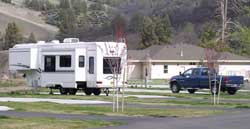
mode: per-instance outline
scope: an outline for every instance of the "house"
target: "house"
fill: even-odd
[[[170,79],[172,76],[177,75],[181,72],[183,72],[189,68],[201,66],[203,64],[208,64],[205,62],[208,62],[206,57],[207,53],[206,49],[194,45],[188,44],[178,44],[174,45],[155,45],[143,50],[128,50],[128,79],[143,79],[147,76],[148,79]],[[241,75],[245,77],[245,80],[249,80],[250,76],[250,58],[245,57],[236,55],[228,52],[220,53],[220,58],[218,58],[217,63],[219,67],[219,74],[224,75]]]

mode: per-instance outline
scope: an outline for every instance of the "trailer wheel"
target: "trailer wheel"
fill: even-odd
[[[64,88],[60,87],[62,88],[59,88],[60,94],[63,95],[67,95],[69,91],[68,89]]]
[[[76,95],[77,91],[77,89],[69,89],[69,94],[72,95]]]
[[[99,96],[101,93],[101,89],[97,88],[93,89],[93,92],[95,96]]]
[[[93,90],[89,88],[86,88],[85,91],[84,91],[87,96],[90,96],[92,94]]]
[[[237,91],[237,89],[233,88],[228,88],[227,91],[229,95],[235,95]]]

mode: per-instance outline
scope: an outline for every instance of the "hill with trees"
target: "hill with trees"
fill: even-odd
[[[195,44],[204,47],[216,47],[218,43],[222,46],[220,50],[233,52],[241,55],[250,56],[250,46],[249,42],[250,32],[250,0],[165,0],[22,0],[12,0],[11,3],[23,7],[40,12],[46,23],[58,27],[59,30],[55,37],[56,38],[61,40],[66,37],[75,37],[79,38],[83,41],[90,41],[117,40],[117,34],[123,32],[126,37],[129,49],[140,49],[148,47],[155,44],[171,44],[182,43]],[[36,37],[36,33],[32,34]]]

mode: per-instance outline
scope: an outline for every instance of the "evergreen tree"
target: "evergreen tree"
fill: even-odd
[[[129,28],[129,29],[131,32],[135,32],[136,33],[141,32],[142,28],[143,16],[141,14],[137,13],[133,15],[130,21]]]
[[[79,37],[76,32],[77,32],[76,16],[75,15],[73,10],[71,9],[64,9],[66,10],[62,10],[60,14],[60,22],[61,20],[59,27],[59,32],[57,36],[57,38],[61,40],[68,37]]]
[[[153,20],[149,17],[144,17],[143,22],[143,26],[141,34],[141,39],[142,37],[141,43],[143,48],[145,48],[155,44],[158,44],[159,43],[159,39],[156,33],[155,32],[156,25],[155,24]]]
[[[60,7],[62,9],[66,9],[71,8],[71,5],[70,0],[60,0],[59,8]]]
[[[80,15],[84,14],[84,16],[87,12],[87,3],[85,1],[79,0],[81,1],[77,0],[71,0],[72,2],[73,9],[74,9],[76,14]]]
[[[0,0],[3,2],[11,4],[12,2],[12,0]]]
[[[216,31],[212,28],[215,28],[210,24],[211,25],[207,25],[204,30],[201,36],[201,43],[203,44],[207,44],[205,43],[212,41],[210,40],[214,40],[216,37]]]
[[[33,32],[31,33],[30,34],[28,40],[29,43],[36,43],[37,41]]]
[[[4,42],[4,49],[8,49],[14,46],[14,45],[22,42],[23,38],[18,27],[15,23],[9,23],[5,31]]]
[[[155,32],[159,39],[160,44],[168,44],[170,43],[171,33],[171,29],[172,29],[170,20],[168,15],[166,15],[162,18],[158,17],[155,18],[156,29],[155,27]]]
[[[0,50],[2,50],[4,45],[3,40],[3,36],[1,32],[0,33]]]

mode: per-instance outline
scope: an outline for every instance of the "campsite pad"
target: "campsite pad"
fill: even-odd
[[[6,106],[0,106],[0,111],[6,111],[13,110],[13,109]]]
[[[4,97],[0,97],[0,102],[49,102],[61,104],[84,104],[82,105],[86,104],[84,105],[99,104],[109,104],[112,102],[103,101],[87,100],[78,100],[62,99],[50,99],[34,98],[18,98]]]

